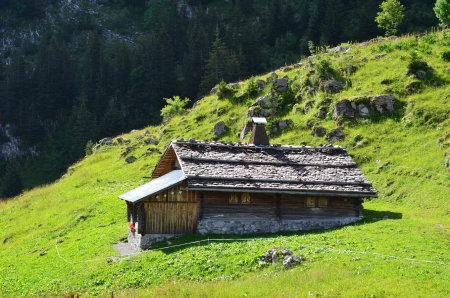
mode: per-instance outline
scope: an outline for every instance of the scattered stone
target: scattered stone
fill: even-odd
[[[353,74],[357,71],[357,67],[352,65],[350,65],[345,68],[345,72],[348,74]]]
[[[366,118],[369,116],[369,111],[368,107],[361,103],[359,104],[358,105],[358,112],[361,117]]]
[[[222,120],[215,125],[213,129],[213,133],[217,136],[219,136],[223,135],[226,131],[227,128],[224,122]]]
[[[249,117],[267,117],[271,114],[270,113],[269,111],[258,106],[253,106],[249,108],[247,113]]]
[[[118,137],[117,140],[118,143],[121,144],[125,143],[129,143],[131,141],[127,138],[121,137]]]
[[[377,56],[376,54],[374,58],[377,60],[378,60],[384,57],[386,55],[384,54],[377,54]]]
[[[159,142],[157,142],[159,141],[153,138],[148,138],[144,140],[144,143],[148,145],[158,145]]]
[[[258,79],[256,83],[257,83],[258,88],[262,90],[263,89],[264,89],[266,85],[265,81],[264,81],[260,79]]]
[[[426,78],[427,74],[427,72],[423,70],[418,70],[415,75],[416,78],[420,80],[422,80]]]
[[[333,119],[335,120],[342,116],[343,117],[350,118],[354,118],[355,116],[355,112],[350,101],[346,99],[345,99],[336,103],[333,113]]]
[[[282,93],[287,91],[289,87],[289,78],[286,76],[282,77],[284,78],[278,79],[276,81],[274,86],[277,92]]]
[[[292,120],[283,120],[278,123],[278,127],[281,129],[283,129],[287,127],[291,124]]]
[[[246,124],[241,131],[240,134],[239,139],[240,137],[240,141],[243,141],[246,136],[249,133],[252,128],[252,123],[248,122]]]
[[[100,145],[114,145],[114,142],[112,138],[104,138],[99,141]]]
[[[218,87],[216,86],[214,87],[210,90],[210,94],[212,95],[217,93],[218,89]]]
[[[317,117],[322,119],[326,117],[328,110],[326,107],[321,107],[318,112]]]
[[[419,81],[414,81],[410,83],[406,86],[406,91],[409,95],[414,94],[420,91],[422,87],[422,83]]]
[[[327,131],[324,127],[318,126],[314,126],[312,130],[312,135],[313,135],[317,137],[321,137],[325,136]]]
[[[300,263],[304,258],[300,256],[294,256],[291,250],[285,249],[275,248],[271,248],[273,249],[268,250],[263,256],[259,258],[258,263],[261,264],[270,264],[275,265],[277,264],[279,260],[281,260],[284,267],[287,268],[294,266]]]
[[[345,139],[345,135],[341,128],[337,128],[330,131],[327,135],[327,139],[331,144],[337,141],[341,141]]]
[[[135,162],[137,159],[135,156],[130,156],[126,158],[125,161],[130,164],[131,163]]]
[[[390,94],[386,94],[382,95],[376,95],[371,98],[370,103],[372,107],[376,109],[379,113],[391,113],[394,111],[395,97],[394,95]]]
[[[428,64],[426,61],[417,61],[412,68],[408,69],[407,75],[409,76],[413,76],[418,79],[422,80],[425,79],[428,73],[429,72],[433,70],[434,69],[430,66]]]
[[[253,103],[252,106],[258,106],[263,108],[267,108],[271,106],[270,105],[271,99],[269,95],[259,96]]]
[[[266,82],[269,83],[275,82],[278,78],[278,75],[274,72],[272,72],[270,76],[267,78]]]
[[[288,66],[287,66],[283,68],[283,72],[288,72],[292,70],[292,67]]]
[[[344,89],[345,85],[343,82],[335,80],[327,80],[322,83],[322,88],[325,92],[332,93],[338,93]]]
[[[238,90],[236,89],[240,89],[240,84],[238,83],[231,83],[233,84],[229,84],[228,86],[233,89]]]
[[[313,104],[315,104],[311,101],[310,101],[306,103],[305,102],[304,110],[304,114],[306,114],[313,108]]]
[[[149,136],[150,135],[150,131],[148,130],[146,130],[144,134],[145,136]]]
[[[121,153],[121,156],[122,158],[128,155],[134,148],[130,146],[131,147],[126,147],[125,151]]]

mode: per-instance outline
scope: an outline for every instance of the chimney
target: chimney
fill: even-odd
[[[257,146],[266,145],[270,145],[268,136],[265,129],[265,126],[267,122],[265,118],[252,117],[252,121],[253,125],[252,132],[251,134],[249,143]]]

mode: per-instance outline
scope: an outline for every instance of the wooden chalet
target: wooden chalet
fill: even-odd
[[[270,145],[265,129],[265,118],[255,118],[249,145],[198,141],[192,139],[188,141],[172,141],[166,149],[152,174],[152,181],[120,196],[127,203],[128,217],[130,223],[129,242],[136,246],[144,247],[152,242],[184,233],[210,233],[227,234],[260,233],[328,228],[350,223],[362,218],[362,198],[376,197],[376,192],[346,150],[340,147],[328,146],[319,147]]]

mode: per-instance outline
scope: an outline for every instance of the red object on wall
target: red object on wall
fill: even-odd
[[[135,232],[135,227],[134,223],[130,223],[129,227],[131,232],[135,233],[133,232]]]

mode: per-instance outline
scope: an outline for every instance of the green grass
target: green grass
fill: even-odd
[[[177,116],[164,125],[142,129],[125,135],[134,147],[132,154],[139,160],[128,165],[120,155],[128,145],[106,146],[72,166],[62,178],[53,184],[29,191],[10,201],[0,204],[0,296],[56,295],[74,293],[90,295],[104,295],[164,297],[183,296],[230,297],[302,297],[306,296],[319,297],[450,297],[450,175],[445,163],[449,152],[449,141],[445,133],[450,131],[450,83],[449,63],[442,60],[442,53],[450,44],[449,36],[439,31],[417,41],[412,37],[361,46],[354,43],[349,54],[322,54],[336,69],[345,64],[357,65],[357,72],[347,76],[352,86],[337,95],[319,94],[305,98],[296,105],[302,106],[309,100],[315,105],[307,114],[295,113],[287,106],[276,119],[292,119],[293,125],[282,133],[272,136],[272,142],[297,145],[303,142],[313,145],[326,143],[325,139],[312,136],[306,122],[312,121],[329,129],[336,128],[330,114],[324,119],[317,119],[318,104],[324,97],[331,97],[333,102],[353,96],[392,92],[399,98],[396,114],[381,117],[375,115],[368,120],[344,121],[346,139],[338,144],[346,147],[379,192],[379,198],[364,203],[366,217],[363,222],[333,230],[302,233],[255,235],[247,241],[213,242],[145,252],[133,258],[119,258],[111,245],[125,239],[127,228],[125,205],[117,196],[147,181],[161,153],[148,150],[156,147],[161,152],[173,138],[215,139],[211,129],[219,121],[225,121],[229,131],[220,140],[238,141],[238,133],[246,121],[247,108],[254,98],[220,99],[213,95],[203,99],[185,115]],[[425,81],[419,93],[410,95],[404,90],[410,79],[406,75],[407,58],[410,50],[416,50],[434,69],[435,80]],[[256,259],[273,246],[286,247],[307,258],[299,267],[288,270],[275,266],[259,266]],[[287,72],[288,77],[301,81],[309,71],[307,66]],[[146,130],[161,141],[158,146],[145,145]],[[209,236],[188,236],[172,241],[177,244],[203,239]],[[354,147],[356,139],[366,139],[364,146]],[[243,82],[238,95],[243,93],[247,83]],[[391,84],[380,84],[388,78]],[[261,94],[269,92],[268,87]]]

